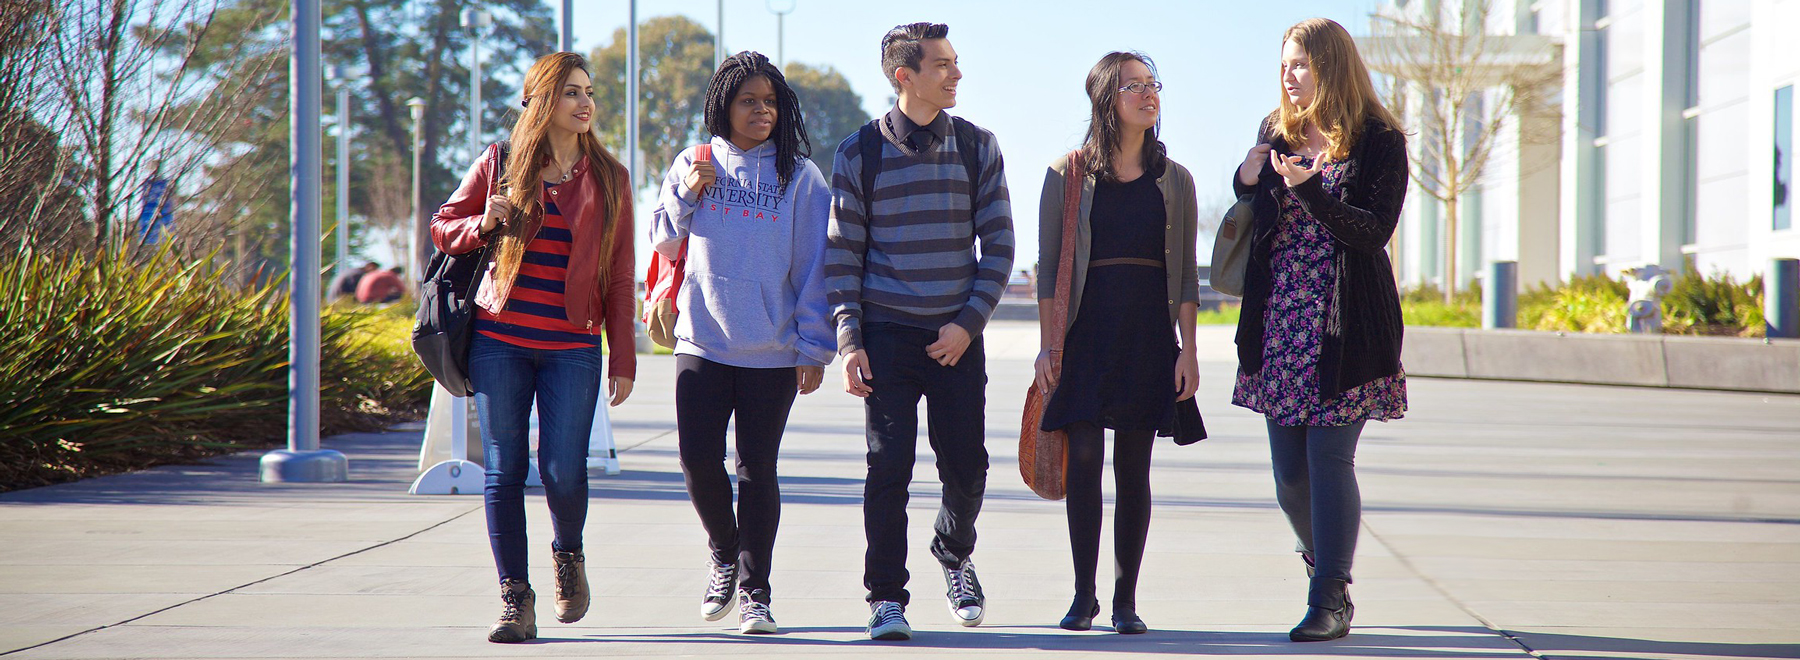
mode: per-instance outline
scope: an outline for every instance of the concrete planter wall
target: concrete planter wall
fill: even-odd
[[[1409,375],[1751,391],[1800,394],[1800,341],[1651,335],[1604,335],[1513,330],[1407,327],[1402,360]]]

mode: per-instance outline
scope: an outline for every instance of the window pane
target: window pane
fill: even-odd
[[[1792,228],[1793,186],[1794,181],[1793,96],[1794,87],[1790,85],[1776,90],[1774,102],[1775,125],[1774,130],[1774,153],[1773,228],[1779,230]]]

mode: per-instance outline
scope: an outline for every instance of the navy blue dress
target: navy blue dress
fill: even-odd
[[[1074,323],[1066,335],[1061,380],[1045,407],[1042,428],[1055,431],[1080,421],[1115,430],[1152,430],[1168,436],[1175,428],[1174,368],[1179,352],[1175,330],[1169,318],[1164,261],[1166,213],[1163,196],[1156,182],[1160,172],[1148,172],[1130,182],[1102,182],[1096,185],[1089,218],[1092,240],[1082,300]],[[1092,266],[1094,262],[1120,258],[1145,259],[1159,265],[1120,264]]]

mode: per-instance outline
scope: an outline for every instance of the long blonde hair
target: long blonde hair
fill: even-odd
[[[569,74],[578,69],[588,73],[586,58],[574,52],[559,52],[539,57],[525,74],[522,95],[522,109],[511,131],[511,154],[500,180],[510,188],[504,192],[515,210],[497,239],[493,282],[500,301],[506,301],[526,250],[528,226],[524,219],[540,220],[539,207],[543,189],[541,170],[552,161],[553,155],[548,133],[561,89]],[[577,136],[579,151],[589,162],[588,170],[597,188],[601,221],[601,243],[597,281],[598,290],[604,291],[614,245],[615,213],[620,203],[619,184],[627,177],[623,165],[603,147],[594,133],[590,131]]]
[[[1312,18],[1300,22],[1284,31],[1282,44],[1295,40],[1308,55],[1316,83],[1316,89],[1312,102],[1304,109],[1295,106],[1282,89],[1274,123],[1275,131],[1291,145],[1305,144],[1305,126],[1311,124],[1327,139],[1326,160],[1344,160],[1361,135],[1366,119],[1373,117],[1393,130],[1401,130],[1400,122],[1379,100],[1366,67],[1350,34],[1340,24],[1325,18]]]

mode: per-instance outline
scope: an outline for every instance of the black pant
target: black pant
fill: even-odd
[[[1357,442],[1365,421],[1343,426],[1283,426],[1269,420],[1268,425],[1278,501],[1296,534],[1302,550],[1311,554],[1315,562],[1315,579],[1351,580],[1351,568],[1359,531],[1361,506],[1359,489],[1354,472],[1354,455]]]
[[[1113,463],[1117,494],[1115,509],[1115,584],[1113,594],[1113,610],[1135,610],[1135,592],[1146,544],[1151,512],[1151,497],[1149,477],[1154,431],[1115,431]],[[1067,427],[1068,443],[1066,489],[1066,509],[1075,574],[1075,591],[1078,599],[1095,596],[1097,566],[1103,514],[1101,484],[1104,468],[1104,429],[1092,423],[1078,422]]]
[[[713,561],[723,564],[738,564],[741,589],[768,591],[771,558],[780,516],[780,497],[776,471],[779,446],[796,393],[796,370],[792,367],[762,369],[728,366],[688,354],[677,356],[676,403],[679,453],[687,490],[708,536]],[[736,473],[738,480],[737,512],[732,509],[732,484],[724,469],[726,429],[735,412],[736,422]]]
[[[942,498],[931,551],[943,566],[955,567],[972,554],[976,540],[975,523],[982,504],[989,461],[984,442],[985,358],[982,338],[976,335],[956,366],[944,367],[928,356],[925,347],[937,341],[937,331],[887,323],[868,323],[863,328],[864,347],[870,360],[872,394],[865,399],[867,417],[868,471],[864,494],[864,520],[867,543],[864,581],[869,600],[908,603],[906,559],[907,501],[916,455],[918,423],[917,409],[921,395],[927,400],[928,436],[942,485]]]

